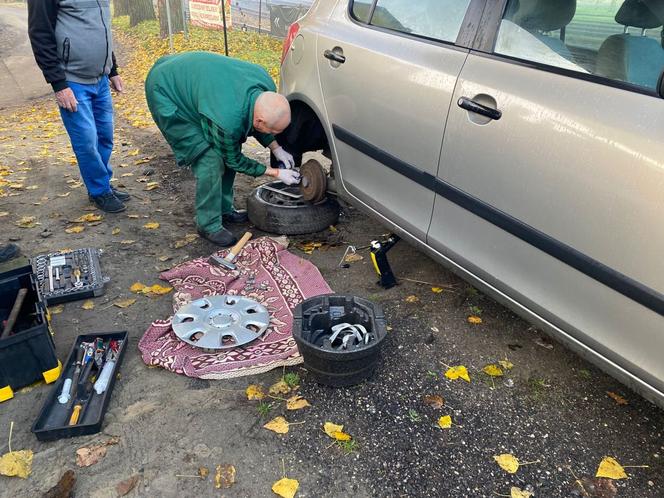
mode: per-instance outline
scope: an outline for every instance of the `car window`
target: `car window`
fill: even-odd
[[[546,0],[509,0],[500,26],[495,48],[495,53],[628,83],[654,90],[664,67],[664,0],[560,0],[554,4]]]
[[[449,42],[454,42],[459,34],[470,0],[422,0],[415,2],[411,0],[378,0],[369,24],[409,34]]]
[[[371,6],[374,3],[371,1],[354,1],[352,5],[352,11],[353,17],[359,21],[364,23],[368,23]]]

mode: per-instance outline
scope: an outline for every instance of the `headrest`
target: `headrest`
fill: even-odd
[[[617,23],[626,26],[635,27],[643,29],[650,29],[662,26],[664,19],[662,19],[655,13],[658,9],[661,13],[663,0],[626,0],[617,13],[615,19]]]
[[[536,30],[544,32],[558,30],[568,25],[574,17],[576,10],[576,0],[520,0],[518,3],[518,8],[512,9],[513,13],[509,16],[512,21],[527,30],[531,31]]]

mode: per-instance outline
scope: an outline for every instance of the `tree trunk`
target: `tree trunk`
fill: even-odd
[[[152,20],[156,19],[154,10],[152,0],[128,0],[129,5],[130,23],[131,27],[135,26],[141,22],[148,20]]]
[[[124,16],[129,15],[129,4],[130,0],[113,0],[114,13],[114,17]]]
[[[170,5],[171,28],[173,33],[176,33],[184,31],[183,5],[181,0],[168,0]],[[168,18],[166,8],[166,0],[159,0],[158,5],[159,9],[160,31],[161,37],[164,38],[168,37]]]

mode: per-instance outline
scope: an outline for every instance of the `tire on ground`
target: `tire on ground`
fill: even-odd
[[[258,228],[266,232],[281,235],[299,235],[320,232],[337,223],[340,211],[340,207],[336,200],[329,197],[316,204],[307,204],[294,206],[271,204],[261,197],[261,187],[257,187],[249,196],[247,202],[247,209],[250,221]],[[268,185],[281,184],[278,182],[274,182]]]

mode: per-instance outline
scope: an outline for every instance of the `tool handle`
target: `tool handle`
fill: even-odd
[[[64,381],[61,393],[58,398],[59,404],[66,404],[70,400],[71,396],[71,389],[73,382],[72,378],[68,378]]]
[[[15,324],[18,318],[18,316],[28,291],[29,290],[25,288],[21,288],[18,292],[16,299],[12,308],[5,327],[3,331],[0,334],[0,338],[10,335]]]
[[[230,262],[235,258],[244,247],[248,241],[252,238],[252,232],[246,232],[238,242],[231,249],[225,259]]]
[[[82,405],[79,403],[74,406],[69,422],[69,426],[75,425],[78,423],[81,410],[82,410]]]
[[[103,394],[107,388],[112,374],[115,366],[115,361],[111,360],[106,362],[97,380],[94,385],[94,389],[97,394]]]

